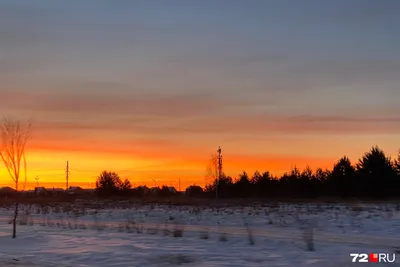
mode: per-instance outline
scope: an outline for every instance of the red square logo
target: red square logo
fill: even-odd
[[[376,253],[371,253],[373,254],[369,254],[369,262],[378,262],[378,254]]]

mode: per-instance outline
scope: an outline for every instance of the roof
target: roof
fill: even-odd
[[[70,186],[68,190],[83,190],[81,187],[77,186]]]
[[[66,191],[62,188],[53,188],[49,191],[58,192],[63,192]]]
[[[10,187],[2,187],[1,186],[0,191],[5,191],[12,192],[16,191],[16,190]]]
[[[35,190],[38,194],[39,193],[43,191],[47,191],[46,188],[42,187],[36,187]]]

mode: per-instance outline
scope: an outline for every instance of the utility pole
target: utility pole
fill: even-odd
[[[217,151],[218,153],[218,173],[216,189],[216,197],[218,200],[218,189],[220,180],[222,176],[222,151],[220,146],[219,146]]]
[[[179,193],[181,190],[181,179],[179,177]]]
[[[66,190],[68,190],[69,176],[69,163],[67,160],[66,167]]]
[[[39,182],[38,184],[39,178],[40,177],[36,176],[35,179],[37,182],[37,187],[39,187]]]

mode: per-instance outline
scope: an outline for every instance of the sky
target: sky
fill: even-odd
[[[400,146],[400,28],[400,2],[395,0],[288,1],[284,0],[212,0],[186,1],[168,0],[106,1],[0,0],[0,115],[13,117],[23,121],[32,120],[33,136],[26,149],[28,164],[28,183],[34,184],[39,176],[39,183],[57,186],[64,186],[66,162],[69,161],[70,183],[91,187],[102,170],[115,171],[123,178],[129,178],[133,184],[161,185],[166,184],[185,187],[192,184],[205,185],[205,168],[210,157],[221,145],[225,173],[235,177],[243,170],[250,172],[268,170],[277,175],[290,170],[292,166],[331,167],[338,158],[347,155],[354,162],[375,144],[394,158]],[[11,183],[5,168],[0,167],[0,184]]]

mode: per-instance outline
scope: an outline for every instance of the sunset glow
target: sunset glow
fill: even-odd
[[[373,5],[364,10],[349,2],[334,1],[316,5],[306,1],[290,5],[276,1],[231,1],[228,9],[218,1],[198,1],[196,6],[183,1],[153,2],[140,1],[85,3],[78,1],[65,2],[47,1],[22,6],[12,0],[0,2],[0,115],[33,120],[33,137],[26,149],[28,164],[28,188],[36,187],[35,177],[39,177],[39,184],[48,187],[65,187],[66,165],[68,160],[70,171],[70,185],[94,187],[96,178],[102,170],[115,171],[123,178],[129,178],[133,185],[171,185],[183,189],[192,184],[205,186],[205,169],[211,155],[221,146],[224,159],[224,172],[233,177],[246,170],[250,175],[257,170],[279,175],[296,166],[301,169],[308,165],[312,168],[331,168],[335,161],[346,154],[354,162],[376,144],[389,155],[395,155],[400,147],[400,77],[400,35],[392,33],[398,31],[396,8],[382,10],[380,14],[370,15]],[[3,164],[0,168],[0,186],[13,186]],[[372,26],[374,30],[373,37],[368,30]]]

